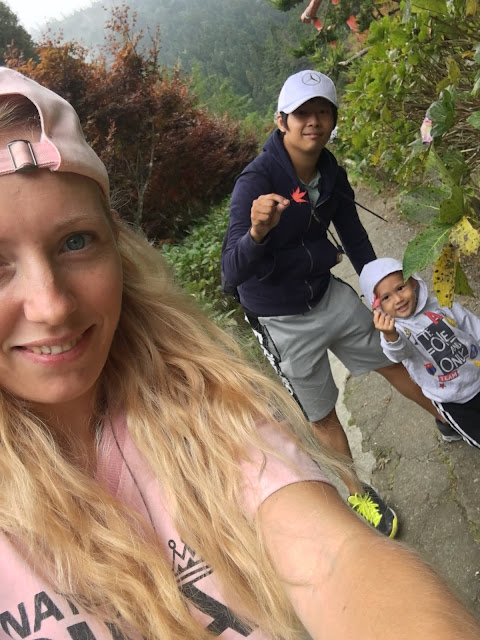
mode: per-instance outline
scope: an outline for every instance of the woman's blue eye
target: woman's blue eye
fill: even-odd
[[[74,234],[67,239],[65,243],[66,248],[70,251],[78,251],[86,247],[87,241],[85,234]]]

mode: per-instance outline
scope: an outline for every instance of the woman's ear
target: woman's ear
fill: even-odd
[[[117,222],[120,220],[120,216],[118,212],[114,209],[110,209],[110,213],[112,217],[113,220]]]

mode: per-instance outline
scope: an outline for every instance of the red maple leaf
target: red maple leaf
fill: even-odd
[[[306,191],[300,191],[300,187],[298,187],[292,192],[291,196],[294,201],[298,203],[304,203],[309,201],[303,198],[303,197],[306,193]]]
[[[356,17],[352,14],[348,19],[346,22],[350,29],[355,33],[359,32],[358,31],[358,26],[357,22]]]

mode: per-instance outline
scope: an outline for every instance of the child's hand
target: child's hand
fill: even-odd
[[[394,318],[387,314],[385,314],[380,310],[375,310],[373,313],[373,319],[375,328],[379,330],[383,333],[386,340],[390,342],[394,342],[398,340],[399,336],[395,328],[395,322]]]

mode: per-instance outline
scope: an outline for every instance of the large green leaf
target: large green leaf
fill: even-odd
[[[442,160],[453,183],[456,185],[460,185],[462,179],[468,170],[469,168],[465,161],[464,156],[459,149],[451,148],[444,149],[442,156]]]
[[[466,0],[466,4],[465,9],[466,16],[473,16],[478,10],[478,0]]]
[[[426,229],[413,239],[407,246],[403,259],[403,268],[404,278],[407,279],[415,272],[423,269],[434,262],[440,255],[444,246],[448,242],[451,229],[450,225],[436,225]]]
[[[474,112],[467,118],[467,122],[477,129],[480,129],[480,110]]]
[[[415,221],[427,224],[431,223],[433,218],[439,214],[441,204],[450,194],[450,190],[431,186],[420,187],[401,195],[398,202],[401,213],[408,218]]]
[[[434,138],[442,135],[452,127],[455,121],[455,111],[454,104],[451,93],[445,88],[442,99],[431,104],[427,111],[426,115],[432,120],[433,124],[431,134]]]
[[[473,227],[467,217],[464,217],[452,227],[450,238],[451,243],[458,247],[462,254],[469,255],[476,254],[480,246],[480,234],[478,230]]]
[[[464,212],[464,203],[463,192],[461,188],[457,186],[453,186],[452,190],[451,197],[446,199],[440,204],[439,219],[442,224],[454,224],[460,220]]]
[[[446,0],[412,0],[411,4],[412,10],[418,9],[425,10],[429,11],[436,14],[448,15]]]
[[[448,64],[448,77],[450,80],[452,85],[457,86],[458,82],[462,75],[462,74],[458,65],[453,59],[449,59]]]
[[[460,295],[471,296],[475,296],[471,288],[466,276],[459,261],[456,266],[455,281],[454,287],[455,293]]]
[[[480,92],[480,74],[477,75],[474,86],[471,93],[473,97],[477,97],[477,96]]]
[[[434,143],[431,143],[429,146],[427,159],[426,163],[427,173],[430,177],[436,181],[440,181],[451,188],[454,186],[455,182],[453,176],[440,157],[435,148]]]

